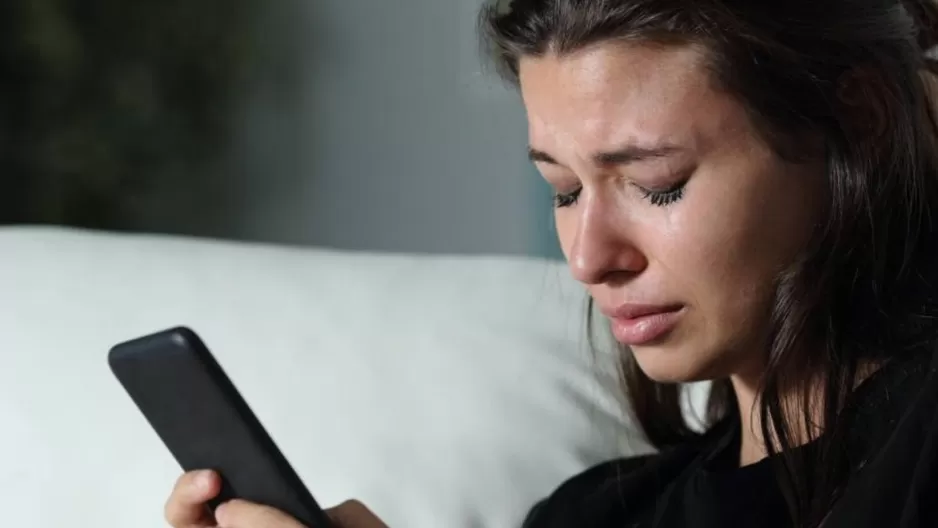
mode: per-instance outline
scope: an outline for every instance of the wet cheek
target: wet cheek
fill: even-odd
[[[668,215],[659,238],[656,243],[659,264],[668,278],[669,287],[675,288],[670,293],[698,310],[708,325],[728,317],[738,317],[738,304],[748,304],[743,299],[748,298],[752,283],[757,281],[758,272],[747,260],[749,240],[753,234],[735,218],[730,207],[714,207],[714,200],[705,209],[689,199],[684,207],[677,206]]]
[[[733,234],[727,231],[715,214],[699,215],[690,207],[685,208],[678,207],[669,212],[657,234],[655,244],[661,248],[662,260],[672,269],[685,277],[701,277],[712,271],[726,266],[726,256],[733,243]]]

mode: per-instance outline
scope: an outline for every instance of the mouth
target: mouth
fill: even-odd
[[[677,325],[684,314],[685,310],[683,305],[662,305],[658,306],[646,305],[624,305],[607,314],[613,335],[618,342],[628,346],[638,346],[647,345],[660,340],[672,331]]]

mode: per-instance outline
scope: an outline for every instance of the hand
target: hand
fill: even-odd
[[[230,501],[220,506],[213,517],[206,506],[206,502],[215,497],[220,492],[221,484],[219,476],[211,471],[195,471],[183,475],[178,481],[166,505],[165,514],[167,520],[173,528],[321,528],[319,527],[305,527],[287,515],[275,509],[241,500]],[[388,527],[362,504],[356,501],[349,501],[326,511],[338,528],[386,528]]]

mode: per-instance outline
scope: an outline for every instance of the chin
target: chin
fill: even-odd
[[[688,383],[711,380],[725,377],[709,358],[709,354],[703,353],[698,349],[694,350],[683,347],[653,346],[636,346],[631,348],[632,352],[637,364],[644,374],[654,381],[661,383]]]

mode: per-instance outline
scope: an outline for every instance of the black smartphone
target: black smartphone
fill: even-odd
[[[208,506],[213,509],[227,500],[238,498],[274,507],[292,516],[309,528],[326,528],[332,526],[327,515],[317,503],[211,353],[194,331],[181,326],[118,344],[108,354],[109,367],[184,471],[212,468],[222,476],[222,493]]]

